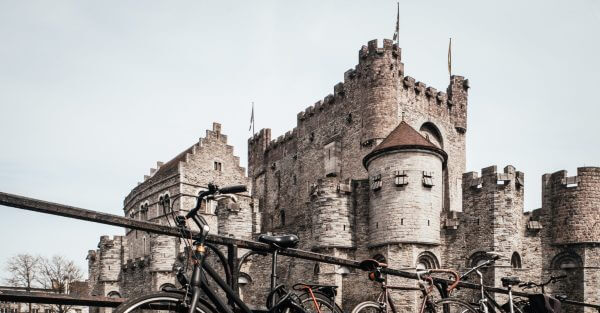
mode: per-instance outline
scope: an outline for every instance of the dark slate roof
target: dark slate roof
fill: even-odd
[[[363,160],[363,164],[366,169],[368,161],[378,155],[390,151],[408,149],[422,149],[436,152],[442,156],[445,164],[448,155],[441,149],[436,146],[421,134],[408,124],[406,122],[402,121],[387,137],[368,154],[367,154]]]

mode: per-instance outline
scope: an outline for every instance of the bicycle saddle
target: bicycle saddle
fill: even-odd
[[[379,267],[383,268],[387,267],[387,264],[385,263],[381,263],[373,259],[366,259],[362,261],[361,261],[359,266],[362,270],[367,271],[372,271],[378,268]]]
[[[517,285],[521,282],[518,277],[510,276],[506,277],[502,277],[501,280],[503,287],[507,287]]]
[[[282,248],[282,249],[295,247],[299,241],[298,237],[295,235],[285,235],[275,236],[262,234],[258,236],[258,241],[264,243],[268,244],[275,248]]]

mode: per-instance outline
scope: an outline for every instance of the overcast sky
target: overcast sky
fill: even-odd
[[[219,121],[245,167],[251,101],[256,102],[256,128],[271,127],[275,138],[295,126],[297,113],[332,92],[334,84],[343,80],[343,73],[357,64],[358,49],[372,39],[391,38],[395,27],[396,1],[244,1],[236,2],[192,1],[0,1],[0,191],[12,193],[122,215],[122,199],[158,161],[167,161],[199,139],[214,121]],[[470,79],[467,143],[467,169],[478,171],[485,166],[511,164],[525,173],[525,210],[539,208],[541,174],[567,169],[572,176],[580,165],[600,165],[598,74],[600,70],[600,2],[591,0],[567,1],[500,1],[401,1],[400,42],[406,74],[444,91],[447,85],[447,38],[453,37],[453,71]],[[124,234],[121,229],[0,206],[0,266],[12,254],[27,252],[45,255],[62,254],[76,261],[87,271],[86,250],[95,248],[101,234]]]

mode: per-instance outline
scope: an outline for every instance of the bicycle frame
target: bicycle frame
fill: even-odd
[[[200,295],[200,290],[202,290],[212,302],[216,305],[219,312],[233,313],[233,311],[225,301],[208,286],[206,277],[203,275],[205,273],[212,278],[225,293],[228,299],[232,300],[234,304],[238,306],[244,313],[252,313],[252,311],[236,294],[230,287],[218,274],[210,265],[204,262],[205,256],[206,254],[204,245],[202,244],[197,246],[196,251],[198,255],[195,262],[190,286],[192,289],[192,302],[193,306],[190,307],[190,313],[195,313],[195,303],[194,298],[198,298]]]
[[[390,290],[416,291],[422,291],[423,295],[419,313],[423,313],[427,303],[427,301],[430,301],[429,293],[430,293],[433,286],[432,284],[428,289],[426,286],[416,287],[392,286],[386,285],[384,281],[382,284],[382,291],[379,295],[377,299],[380,305],[384,307],[386,313],[388,312],[387,309],[388,305],[390,307],[393,313],[398,313],[398,312],[390,295]],[[429,278],[428,282],[432,283],[431,279]]]

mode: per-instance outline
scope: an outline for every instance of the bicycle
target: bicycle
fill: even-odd
[[[392,313],[398,313],[390,294],[390,290],[421,291],[422,297],[418,313],[478,313],[473,307],[460,299],[446,298],[436,301],[433,300],[432,291],[435,286],[431,273],[449,273],[454,277],[454,281],[445,291],[449,293],[457,286],[460,280],[458,275],[455,271],[442,269],[432,269],[424,271],[418,271],[417,275],[419,279],[419,287],[392,286],[387,284],[387,277],[381,272],[388,265],[368,258],[360,263],[360,268],[369,272],[368,276],[370,280],[380,283],[381,289],[376,301],[365,301],[357,305],[352,311],[352,313],[364,313],[375,312],[380,313],[384,312],[387,313],[390,308]]]
[[[291,289],[302,292],[300,295],[289,292],[283,284],[277,284],[277,259],[279,252],[285,249],[295,247],[298,242],[298,238],[294,235],[273,236],[263,234],[258,237],[258,241],[271,245],[272,251],[272,263],[270,289],[271,290],[267,298],[267,308],[271,312],[281,311],[281,308],[287,308],[282,312],[287,313],[294,308],[296,312],[331,313],[342,313],[341,309],[335,302],[335,297],[337,293],[337,286],[307,283],[301,283],[295,284]],[[314,311],[309,310],[314,307]],[[308,305],[310,302],[312,306]]]
[[[148,293],[128,300],[116,308],[115,313],[124,313],[139,312],[145,310],[160,310],[181,313],[215,313],[220,312],[231,313],[235,312],[252,313],[251,309],[243,302],[231,288],[205,260],[207,252],[205,242],[210,229],[203,217],[197,214],[204,199],[217,200],[229,198],[236,202],[234,194],[246,191],[246,186],[240,185],[221,188],[210,183],[207,190],[199,193],[196,206],[184,216],[175,216],[175,222],[180,230],[182,238],[187,238],[194,239],[191,250],[193,265],[193,269],[190,278],[186,277],[186,268],[179,268],[176,276],[182,288],[170,288],[155,292]],[[313,302],[317,313],[323,313],[322,307],[329,308],[331,313],[335,310],[328,301],[324,302],[323,297],[307,297],[303,299],[279,286],[275,287],[277,280],[276,267],[277,255],[280,250],[295,246],[298,242],[298,238],[294,235],[278,236],[269,236],[264,235],[259,237],[259,241],[270,244],[274,248],[271,281],[271,290],[268,297],[269,313],[307,313],[312,312],[305,308],[305,303]],[[225,294],[231,306],[208,285],[207,276],[211,278]],[[196,237],[192,238],[185,224],[189,218],[198,226],[199,233]],[[314,290],[320,295],[320,291]]]
[[[471,273],[475,272],[479,278],[480,296],[476,304],[477,312],[484,313],[496,312],[496,310],[502,313],[524,313],[523,308],[528,301],[525,299],[519,299],[515,301],[512,292],[512,287],[521,283],[521,282],[517,277],[511,276],[501,278],[501,280],[503,287],[507,288],[509,298],[508,302],[502,305],[498,304],[495,300],[485,289],[483,278],[483,274],[481,273],[480,269],[491,265],[501,258],[501,256],[495,253],[488,252],[487,254],[490,258],[461,275],[460,279],[465,281]]]
[[[555,295],[552,297],[546,295],[545,290],[545,286],[555,283],[567,277],[567,275],[561,275],[559,276],[551,276],[548,281],[541,283],[536,283],[531,281],[519,284],[519,287],[526,289],[540,288],[541,293],[530,295],[528,299],[524,302],[521,308],[523,312],[527,313],[532,312],[544,312],[547,310],[547,306],[550,305],[555,310],[560,311],[560,302],[567,300],[567,295]]]

